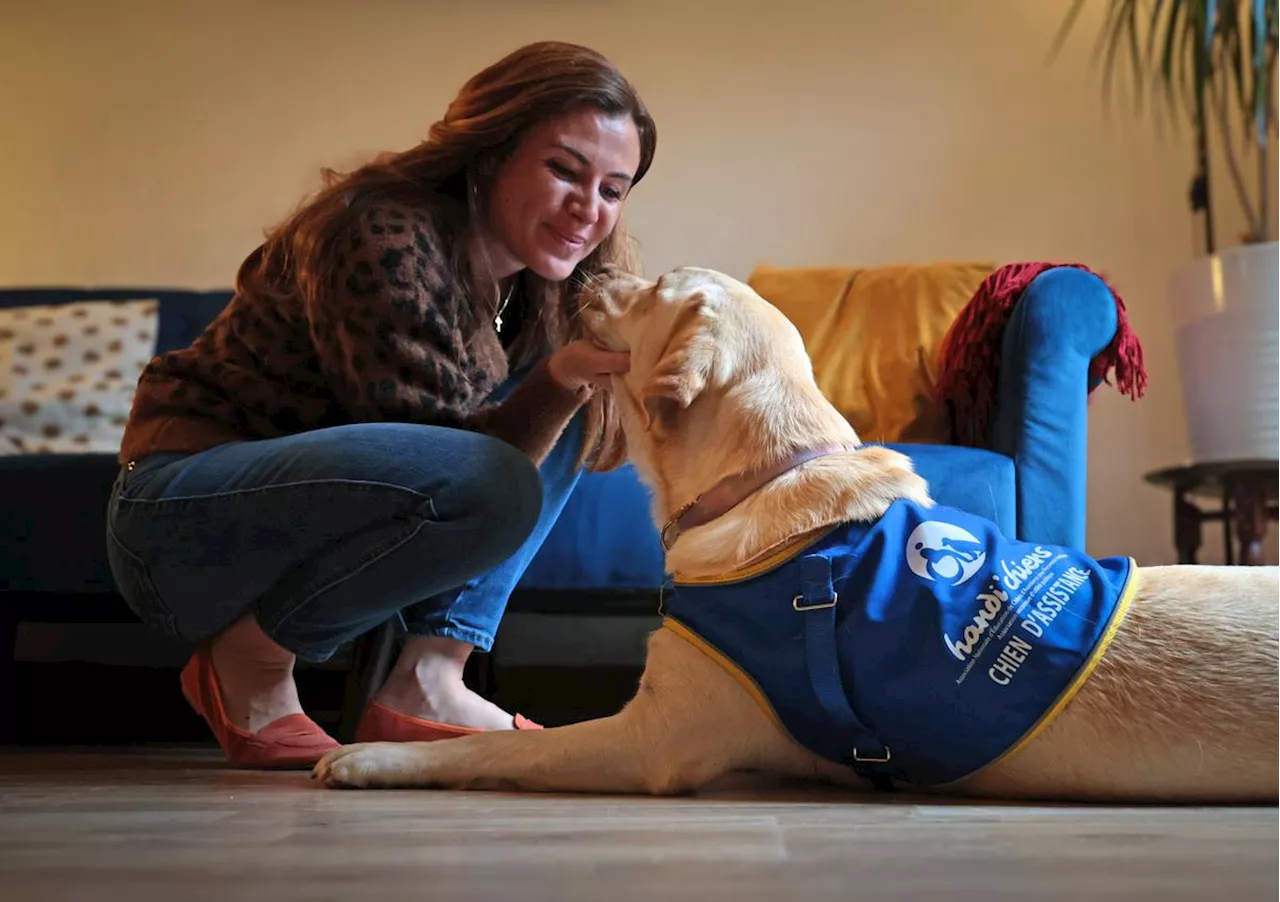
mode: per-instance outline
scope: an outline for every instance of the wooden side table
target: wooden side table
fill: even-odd
[[[1241,460],[1177,466],[1153,471],[1145,475],[1146,482],[1172,490],[1174,509],[1174,538],[1180,563],[1195,563],[1202,538],[1202,524],[1207,521],[1222,521],[1226,564],[1262,565],[1262,540],[1265,534],[1267,520],[1277,521],[1278,475],[1280,464],[1277,460]],[[1204,509],[1198,503],[1205,500],[1218,501],[1217,508]]]

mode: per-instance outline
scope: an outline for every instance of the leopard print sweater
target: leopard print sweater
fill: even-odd
[[[191,346],[155,357],[141,375],[119,456],[122,464],[159,451],[197,452],[230,441],[272,438],[325,427],[375,421],[413,422],[480,431],[509,442],[540,464],[582,402],[582,397],[552,380],[543,359],[501,404],[487,404],[489,393],[508,376],[508,359],[491,321],[472,315],[460,285],[443,277],[444,246],[426,211],[399,201],[381,201],[354,215],[344,240],[340,237],[335,277],[321,300],[309,304],[300,296],[285,305],[239,293]]]

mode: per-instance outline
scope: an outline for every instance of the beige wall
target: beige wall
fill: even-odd
[[[1168,497],[1140,481],[1143,471],[1180,460],[1185,444],[1163,288],[1173,269],[1194,255],[1195,225],[1183,206],[1192,155],[1183,136],[1160,138],[1150,124],[1104,113],[1087,62],[1097,2],[1064,57],[1049,67],[1045,54],[1068,0],[699,2],[584,0],[432,0],[165,2],[0,0],[0,192],[0,283],[228,285],[238,262],[316,180],[319,166],[345,167],[376,151],[415,143],[470,72],[524,41],[552,37],[588,42],[609,54],[641,89],[659,124],[656,166],[632,199],[630,218],[653,272],[687,261],[745,276],[754,264],[879,263],[965,258],[1075,260],[1107,273],[1124,295],[1147,354],[1151,391],[1137,406],[1103,388],[1091,410],[1090,548],[1097,553],[1129,553],[1148,563],[1172,560]]]

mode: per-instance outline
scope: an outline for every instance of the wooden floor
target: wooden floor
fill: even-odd
[[[589,900],[730,899],[770,900],[847,899],[1049,900],[1148,899],[1273,900],[1277,898],[1277,808],[1131,808],[950,803],[892,795],[867,798],[802,787],[718,791],[705,797],[672,799],[540,796],[476,793],[326,791],[312,784],[305,773],[255,773],[223,769],[215,753],[181,750],[0,752],[0,899],[10,902],[49,900],[321,900]]]

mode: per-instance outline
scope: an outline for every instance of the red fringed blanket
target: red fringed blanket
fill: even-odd
[[[997,269],[985,279],[947,333],[942,344],[937,398],[950,417],[954,443],[978,447],[986,447],[988,424],[998,391],[1003,331],[1015,304],[1031,281],[1046,270],[1059,266],[1070,266],[1093,273],[1083,265],[1036,262],[1010,264]],[[1114,369],[1116,389],[1135,400],[1144,393],[1147,380],[1140,343],[1129,325],[1123,300],[1109,284],[1117,306],[1118,324],[1113,341],[1090,362],[1090,378],[1109,382],[1108,376]]]

